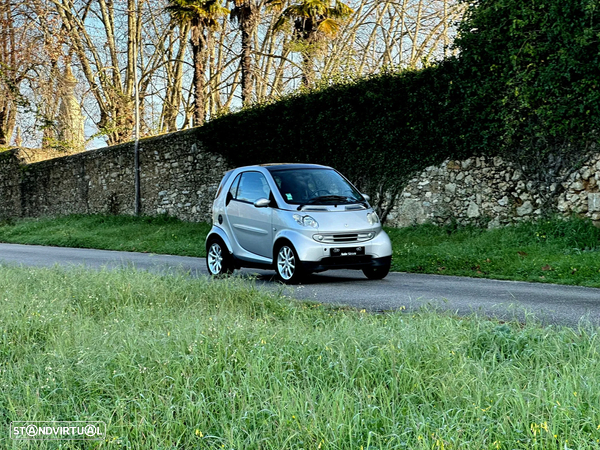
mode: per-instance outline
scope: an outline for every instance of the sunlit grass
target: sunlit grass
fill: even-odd
[[[60,448],[171,449],[460,449],[596,449],[600,438],[600,345],[596,329],[586,326],[576,329],[490,321],[475,317],[462,318],[433,312],[375,314],[293,301],[277,293],[264,292],[236,279],[213,281],[124,270],[111,272],[58,269],[29,269],[0,266],[0,378],[1,446],[5,448],[59,448],[58,443],[17,443],[8,438],[9,423],[24,420],[99,420],[108,423],[108,438],[98,443],[60,441]]]
[[[472,227],[437,227],[430,225],[388,230],[394,245],[393,269],[400,271],[544,282],[600,287],[600,229],[595,227],[589,220],[574,218],[567,220],[556,218],[490,230]]]
[[[0,222],[0,242],[100,249],[169,254],[187,256],[205,256],[204,240],[211,227],[205,223],[187,223],[169,216],[147,217],[88,215],[72,215],[64,217],[51,218],[11,220]]]

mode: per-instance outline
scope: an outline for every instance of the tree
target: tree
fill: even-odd
[[[253,79],[253,74],[252,51],[253,51],[252,38],[257,26],[259,11],[259,7],[254,0],[228,0],[234,3],[234,7],[231,11],[230,17],[238,22],[241,33],[241,61],[240,65],[241,69],[241,96],[243,105],[246,106],[250,104],[252,99]]]
[[[354,11],[346,4],[336,0],[335,5],[331,6],[331,1],[315,0],[303,0],[298,3],[292,4],[283,10],[284,0],[268,0],[267,2],[272,8],[283,9],[280,16],[274,26],[274,30],[281,30],[289,20],[293,23],[293,33],[303,57],[303,68],[302,85],[311,86],[314,77],[313,60],[315,47],[323,37],[333,37],[339,29],[341,21],[349,17]]]
[[[209,48],[209,43],[207,31],[218,26],[218,19],[228,13],[227,9],[222,6],[218,0],[170,0],[166,9],[175,21],[181,24],[190,24],[190,40],[194,70],[193,86],[194,90],[194,126],[204,125],[206,113],[206,87],[205,72]]]
[[[116,10],[113,0],[98,0],[94,2],[78,0],[48,0],[53,3],[69,39],[69,43],[83,73],[98,107],[99,113],[95,120],[100,133],[105,136],[110,146],[131,139],[133,127],[133,105],[135,70],[133,57],[142,23],[140,19],[144,0],[127,0],[126,12]],[[124,30],[125,39],[122,38],[121,30]]]
[[[160,120],[160,131],[164,131],[173,132],[178,130],[177,123],[177,118],[182,101],[183,89],[182,91],[183,80],[185,49],[186,49],[185,38],[189,31],[189,24],[183,24],[176,36],[173,29],[161,36],[159,46],[165,50],[162,53],[163,65],[165,72],[165,95],[162,101],[162,108]]]
[[[7,142],[16,122],[24,129],[24,140],[32,145],[41,138],[47,142],[58,139],[55,123],[62,94],[61,80],[67,64],[71,60],[74,75],[79,81],[74,91],[90,123],[95,123],[100,135],[111,145],[132,139],[134,70],[138,71],[142,135],[182,129],[239,108],[241,96],[243,105],[273,101],[296,90],[299,84],[330,83],[377,73],[384,68],[419,68],[446,55],[442,50],[456,34],[453,23],[465,7],[454,0],[343,0],[349,15],[339,14],[340,4],[332,0],[142,0],[0,0],[0,43],[0,109]],[[194,38],[197,42],[195,61],[190,42]],[[230,1],[231,14],[227,17],[226,1]],[[136,48],[138,57],[135,69],[133,56]],[[272,7],[263,14],[264,5]]]
[[[10,144],[16,123],[19,106],[23,106],[28,103],[21,91],[21,86],[33,69],[39,63],[35,50],[36,46],[35,37],[32,33],[32,24],[27,19],[25,11],[26,3],[12,0],[0,0],[0,145],[6,145]]]
[[[379,72],[383,69],[420,69],[448,55],[449,45],[455,33],[456,25],[466,7],[455,0],[362,0],[348,1],[355,11],[350,20],[344,23],[336,37],[331,41],[329,53],[319,70],[321,78],[328,79],[333,78],[339,74],[355,78]]]

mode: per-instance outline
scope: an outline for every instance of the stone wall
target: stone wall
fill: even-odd
[[[563,185],[566,191],[559,198],[557,205],[557,210],[562,213],[568,215],[574,213],[579,213],[591,218],[596,224],[600,224],[600,154],[598,154],[576,172],[571,175]]]
[[[0,160],[0,216],[25,217],[54,216],[75,213],[87,214],[92,213],[133,214],[135,199],[134,176],[134,143],[118,145],[31,164],[23,164],[16,151],[6,152],[7,156]],[[221,178],[228,167],[223,157],[203,151],[201,143],[197,141],[192,130],[140,140],[141,214],[154,215],[164,213],[189,221],[209,221],[211,203]]]
[[[565,182],[549,184],[542,193],[532,181],[528,180],[520,170],[500,157],[491,158],[475,157],[462,161],[445,161],[442,165],[429,167],[417,176],[410,180],[389,214],[387,220],[387,225],[400,227],[429,222],[440,224],[447,224],[454,220],[461,224],[487,224],[490,228],[521,221],[539,218],[542,213],[542,205],[545,198],[557,198],[550,207],[557,212],[566,215],[579,214],[590,218],[600,226],[600,154],[596,154],[577,171],[568,176]]]
[[[17,150],[0,151],[0,220],[11,217],[19,217],[21,210],[21,188],[20,184],[21,170],[20,168],[23,161]]]
[[[411,180],[399,197],[387,218],[387,225],[400,227],[428,222],[443,224],[455,221],[462,224],[485,224],[492,227],[540,217],[544,198],[554,198],[553,209],[565,215],[576,213],[589,217],[600,226],[600,154],[596,154],[589,162],[561,182],[548,185],[543,193],[517,168],[500,158],[473,157],[463,161],[447,161],[441,165],[429,167]],[[0,218],[50,216],[80,213],[134,214],[134,149],[133,142],[49,160],[28,164],[22,151],[13,150],[0,153]],[[210,207],[222,175],[230,168],[223,156],[205,151],[193,129],[140,140],[142,215],[153,215],[165,213],[189,221],[210,221]]]

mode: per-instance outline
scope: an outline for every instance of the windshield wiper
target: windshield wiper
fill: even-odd
[[[315,204],[316,202],[329,201],[343,201],[347,202],[349,198],[349,197],[345,196],[335,195],[326,195],[322,196],[316,197],[308,201],[306,204]]]
[[[338,205],[336,204],[345,204],[352,203],[353,198],[347,196],[333,195],[326,195],[322,196],[316,197],[309,200],[305,203],[298,206],[297,210],[302,210],[303,207],[310,205],[314,205],[318,203],[323,205],[328,203],[321,203],[324,202],[332,202],[328,204]]]

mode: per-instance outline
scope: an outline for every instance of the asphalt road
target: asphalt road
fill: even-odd
[[[600,289],[544,284],[405,273],[391,273],[382,281],[368,281],[360,271],[339,270],[312,275],[303,285],[284,288],[284,294],[295,298],[350,306],[373,311],[383,311],[404,308],[409,311],[425,307],[465,314],[475,313],[505,320],[519,320],[534,319],[546,324],[557,324],[576,326],[582,323],[600,326]],[[139,269],[155,271],[173,271],[182,270],[194,276],[206,275],[205,259],[197,258],[137,253],[8,244],[0,244],[0,263],[34,266],[87,266],[91,268],[133,266]],[[258,283],[268,289],[281,289],[281,285],[274,280],[273,272],[249,270],[242,270],[240,276],[247,277],[257,275]]]

